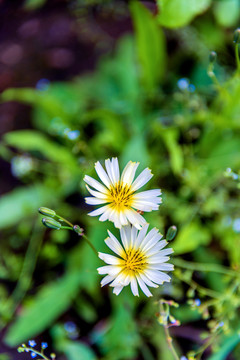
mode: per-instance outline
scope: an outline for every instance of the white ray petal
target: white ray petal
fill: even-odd
[[[112,158],[112,163],[113,171],[115,182],[116,184],[120,179],[120,175],[119,168],[118,159],[116,158]]]
[[[160,196],[162,194],[160,189],[154,189],[152,190],[148,190],[137,193],[134,196],[136,200],[145,200],[147,199],[152,201],[152,199],[157,199],[155,200],[159,201],[162,199],[157,196]]]
[[[125,214],[130,223],[134,225],[136,228],[140,230],[142,226],[146,224],[146,220],[138,213],[134,210],[132,209],[127,209],[126,211],[125,209]]]
[[[107,274],[113,277],[114,277],[119,274],[120,271],[122,270],[120,266],[112,265],[108,265],[104,266],[97,268],[98,273],[102,275],[105,274]]]
[[[91,177],[87,175],[85,175],[83,180],[89,185],[91,186],[102,193],[108,193],[108,189],[96,180]]]
[[[110,188],[111,184],[111,182],[109,178],[109,177],[106,172],[103,168],[99,161],[95,163],[95,169],[99,177],[102,181],[107,187],[108,188]]]
[[[128,225],[123,227],[120,229],[120,234],[123,245],[126,250],[128,250],[130,248],[131,242],[131,227],[132,226]]]
[[[122,257],[125,253],[125,252],[123,248],[120,244],[116,237],[108,230],[108,233],[110,237],[105,240],[105,242],[110,249],[111,249],[117,254]]]
[[[162,284],[164,282],[170,282],[171,279],[170,276],[165,273],[161,272],[157,270],[152,270],[146,269],[145,272],[146,275],[149,279],[158,284]]]
[[[153,174],[152,174],[150,169],[148,168],[147,168],[143,170],[133,183],[132,186],[132,190],[135,191],[142,187],[143,186],[152,178]]]
[[[131,185],[134,178],[135,174],[136,171],[138,166],[139,166],[139,162],[135,162],[129,161],[127,165],[125,167],[122,173],[121,180],[123,184]]]
[[[106,200],[92,197],[86,197],[85,200],[86,203],[92,205],[98,205],[103,204],[107,202]]]
[[[153,264],[149,265],[149,269],[152,270],[156,270],[169,271],[173,271],[174,269],[174,265],[168,263],[164,263],[162,264]]]
[[[137,275],[137,280],[140,287],[146,296],[148,297],[152,296],[151,292],[149,290],[143,280],[138,276]]]
[[[141,247],[140,246],[144,239],[146,235],[149,225],[150,224],[146,224],[146,226],[145,224],[139,232],[135,242],[135,248]]]
[[[99,252],[98,254],[99,258],[103,260],[106,263],[110,265],[120,265],[120,259],[112,255],[107,254]]]
[[[158,229],[155,228],[151,229],[151,230],[143,240],[140,246],[141,249],[143,249],[151,240],[154,236],[158,234]]]
[[[114,286],[113,292],[115,295],[119,295],[120,291],[121,292],[123,288],[123,286],[116,286],[115,288]]]
[[[86,187],[88,191],[89,191],[91,195],[94,195],[92,196],[99,198],[108,200],[107,199],[106,193],[104,193],[97,191],[92,190],[87,184]]]
[[[150,212],[154,210],[158,210],[159,209],[159,205],[149,202],[137,201],[136,201],[134,199],[131,205],[134,209],[139,210],[146,212]]]
[[[161,235],[159,234],[158,234],[150,240],[148,244],[146,244],[143,250],[146,254],[147,256],[151,256],[156,253],[157,253],[168,244],[166,240],[158,241],[161,239]]]
[[[131,290],[134,296],[139,296],[138,287],[137,282],[135,277],[134,276],[131,280],[130,284],[131,288]]]
[[[106,206],[103,206],[87,214],[90,216],[95,216],[99,215],[103,213],[107,210],[109,209],[109,205],[104,205]]]
[[[146,285],[152,287],[156,288],[159,287],[158,285],[154,283],[150,280],[142,273],[138,273],[140,274],[138,276],[143,280]]]
[[[107,284],[111,282],[113,279],[114,281],[114,277],[109,275],[105,276],[101,281],[101,287],[102,287]]]
[[[105,159],[105,165],[107,172],[107,174],[113,186],[115,183],[114,175],[112,169],[112,164],[110,160],[111,159],[107,159],[106,161]]]

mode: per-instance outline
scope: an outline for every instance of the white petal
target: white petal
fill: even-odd
[[[152,190],[148,190],[141,192],[135,194],[134,196],[136,200],[142,200],[147,199],[152,201],[152,199],[159,201],[162,199],[157,197],[161,195],[161,190],[159,189],[154,189]]]
[[[119,286],[128,286],[130,282],[131,279],[130,276],[123,273],[120,273],[111,284],[110,286],[114,286],[112,287]]]
[[[143,170],[133,183],[132,186],[132,190],[135,191],[143,186],[152,178],[153,174],[152,174],[150,169],[148,168],[147,168]]]
[[[114,281],[114,277],[109,275],[105,276],[101,281],[101,285],[102,287],[107,284],[111,282],[113,279]]]
[[[148,297],[152,296],[151,292],[149,290],[143,280],[138,276],[137,275],[137,280],[139,284],[140,287],[146,296]]]
[[[144,281],[146,285],[152,287],[157,288],[158,286],[158,285],[154,283],[146,277],[143,273],[139,273],[138,276]]]
[[[167,263],[164,263],[160,264],[151,264],[149,267],[150,270],[156,270],[169,271],[173,271],[174,269],[174,265]]]
[[[133,247],[136,241],[137,236],[138,232],[137,228],[133,226],[131,230],[131,247]]]
[[[140,246],[141,250],[142,249],[149,243],[149,240],[150,242],[152,238],[158,234],[158,229],[155,228],[151,229],[151,230],[143,240]]]
[[[116,184],[120,179],[119,168],[118,159],[116,158],[112,158],[112,162],[113,172]]]
[[[115,288],[114,286],[113,292],[114,294],[119,295],[120,291],[121,292],[123,288],[123,286],[116,286]]]
[[[164,256],[168,255],[174,252],[172,248],[169,248],[159,251],[159,255]]]
[[[107,172],[108,177],[109,177],[112,184],[113,186],[115,183],[114,176],[112,170],[112,165],[110,159],[106,159],[108,160],[105,160],[105,165]]]
[[[141,201],[136,201],[134,199],[131,205],[134,209],[140,210],[146,212],[150,212],[154,210],[158,210],[159,209],[159,205],[155,204],[151,202]]]
[[[107,193],[108,191],[106,187],[105,187],[96,180],[91,177],[87,175],[86,174],[83,180],[89,185],[96,189],[102,193]]]
[[[119,266],[113,265],[107,265],[105,266],[104,266],[97,268],[98,273],[102,275],[105,274],[107,274],[114,277],[123,269]]]
[[[105,241],[105,242],[109,248],[117,254],[122,257],[125,253],[124,249],[122,247],[119,242],[113,234],[109,231],[108,232],[110,238],[108,237]]]
[[[163,256],[156,254],[153,255],[148,258],[148,263],[151,264],[158,264],[162,263],[167,262],[170,258],[166,256]]]
[[[124,212],[121,211],[119,214],[119,219],[122,226],[124,226],[128,225],[128,221],[124,213]]]
[[[99,221],[103,222],[109,219],[110,213],[111,213],[111,209],[110,207],[106,209],[103,214],[99,217]]]
[[[102,199],[91,197],[86,197],[85,200],[86,203],[92,205],[98,205],[106,203],[107,201]]]
[[[114,256],[107,254],[99,252],[98,254],[99,258],[103,260],[106,263],[112,265],[119,265],[120,263],[120,259]]]
[[[103,213],[107,210],[109,209],[109,205],[104,205],[106,206],[103,206],[87,214],[90,216],[97,216]]]
[[[130,223],[134,225],[136,228],[140,230],[142,226],[146,224],[146,220],[138,213],[135,210],[131,209],[127,209],[129,210],[125,210],[125,214]]]
[[[122,183],[130,186],[131,185],[135,175],[135,173],[139,164],[140,163],[136,162],[129,161],[127,165],[125,167],[122,173],[121,180]]]
[[[95,168],[97,173],[99,177],[105,185],[109,188],[111,184],[111,182],[108,175],[107,174],[103,168],[99,161],[95,163]]]
[[[139,296],[138,289],[138,287],[137,282],[135,277],[133,277],[130,283],[131,290],[134,296]]]
[[[145,269],[145,273],[148,278],[154,282],[158,284],[162,284],[164,281],[169,282],[170,282],[171,279],[170,276],[164,273],[157,270],[151,270],[147,269],[146,271]]]
[[[164,247],[168,244],[166,240],[163,240],[159,242],[159,237],[157,236],[153,238],[149,242],[144,248],[143,250],[146,254],[146,256],[152,256],[152,255],[157,253]],[[161,236],[160,233],[159,235]]]
[[[99,198],[108,200],[107,199],[106,193],[104,193],[97,191],[92,190],[87,184],[86,187],[88,191],[89,191],[91,195],[94,195],[92,196]],[[107,192],[107,189],[106,190]]]
[[[135,248],[138,248],[143,241],[144,237],[145,238],[149,225],[150,224],[145,224],[147,225],[144,225],[140,231],[139,230],[138,236],[135,243]]]
[[[131,227],[132,226],[128,225],[123,227],[120,229],[120,234],[123,245],[126,250],[128,250],[131,244]]]

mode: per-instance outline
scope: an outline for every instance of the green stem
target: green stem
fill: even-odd
[[[239,45],[237,42],[235,45],[235,53],[237,68],[237,73],[240,73],[240,66],[239,51]]]
[[[69,229],[74,231],[73,229],[74,225],[69,221],[61,216],[57,215],[55,216],[59,218],[59,219],[63,221],[70,226],[70,228],[68,227],[61,227],[61,229]],[[79,233],[79,236],[83,237],[87,242],[97,256],[98,258],[98,252],[94,246],[87,237],[86,235],[82,234],[80,235]]]
[[[50,360],[47,356],[42,353],[44,352],[40,352],[36,350],[33,348],[28,347],[24,347],[25,352],[27,350],[28,350],[35,353],[40,356],[44,359],[46,360]]]
[[[7,316],[11,318],[19,304],[20,304],[30,286],[32,278],[32,274],[34,270],[36,263],[39,251],[41,247],[42,241],[42,228],[35,224],[33,230],[24,260],[21,272],[16,287],[13,292],[11,296],[12,300],[10,308],[9,307],[9,298],[5,305],[7,310]]]
[[[187,269],[194,271],[211,272],[219,273],[227,275],[234,277],[239,277],[239,273],[238,273],[235,271],[221,265],[215,264],[202,263],[190,262],[184,260],[177,258],[179,259],[173,259],[172,261],[174,264],[175,265],[182,268]]]

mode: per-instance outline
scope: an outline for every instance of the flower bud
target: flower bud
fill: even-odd
[[[214,63],[216,61],[217,57],[217,53],[215,51],[211,51],[209,55],[209,61],[210,63]]]
[[[38,210],[40,214],[48,216],[53,217],[57,214],[56,213],[54,210],[44,207],[40,207]]]
[[[239,44],[240,42],[240,28],[239,28],[237,29],[236,29],[234,33],[234,37],[233,41],[235,44]]]
[[[176,235],[177,231],[177,227],[174,225],[170,227],[167,232],[166,239],[168,241],[169,241],[173,240]]]
[[[53,229],[59,230],[61,227],[61,223],[51,218],[44,218],[43,217],[42,222],[46,227]]]
[[[75,225],[74,224],[73,229],[79,236],[82,236],[84,231],[85,230],[79,227],[81,226],[77,225]]]

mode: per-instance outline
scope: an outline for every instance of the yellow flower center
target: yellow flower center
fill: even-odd
[[[129,249],[128,249],[124,255],[122,262],[123,272],[127,273],[127,275],[135,275],[143,271],[146,267],[147,263],[145,254],[138,249],[131,248]]]
[[[117,209],[117,211],[121,211],[125,209],[123,208],[129,207],[131,206],[132,200],[132,191],[131,186],[125,185],[119,181],[118,183],[117,183],[109,189],[108,201],[110,202],[113,207]]]

